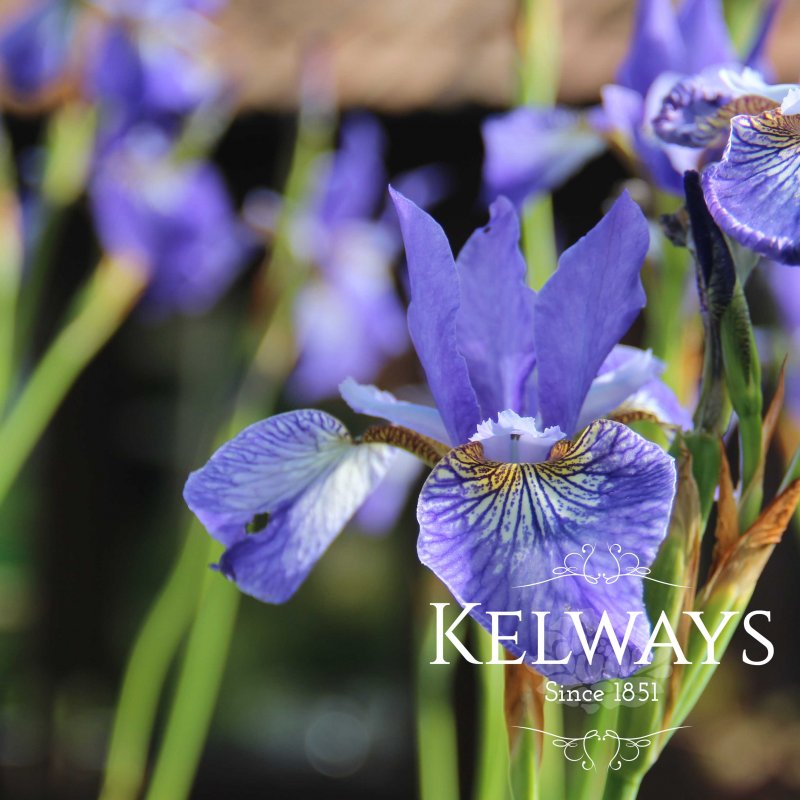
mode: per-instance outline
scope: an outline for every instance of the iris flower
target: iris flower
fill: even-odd
[[[11,18],[0,32],[0,67],[5,84],[16,97],[26,100],[36,96],[54,86],[62,77],[67,69],[69,58],[69,47],[73,26],[73,10],[65,0],[41,0]]]
[[[112,255],[131,260],[148,270],[151,279],[142,304],[151,315],[160,316],[173,312],[199,313],[210,307],[237,276],[252,246],[249,235],[235,215],[221,175],[211,164],[204,162],[175,162],[164,139],[160,137],[130,134],[101,160],[91,180],[90,195],[95,227],[104,250]]]
[[[563,683],[590,682],[634,673],[650,630],[643,604],[643,577],[666,533],[675,486],[673,458],[620,422],[604,418],[634,395],[648,401],[652,412],[667,418],[676,401],[657,379],[661,366],[649,353],[617,345],[645,303],[639,274],[649,243],[648,226],[639,208],[624,194],[591,232],[561,255],[558,269],[538,295],[526,286],[516,212],[508,199],[500,198],[491,207],[489,224],[475,232],[455,260],[443,230],[430,216],[401,194],[393,194],[407,254],[410,283],[409,330],[436,407],[400,401],[389,393],[348,380],[341,385],[343,397],[355,411],[389,421],[354,439],[337,419],[315,409],[287,412],[252,425],[220,448],[204,467],[189,475],[183,497],[211,535],[227,546],[218,568],[244,592],[267,602],[280,603],[292,596],[327,547],[392,466],[392,448],[406,448],[433,467],[418,500],[418,557],[447,585],[460,604],[479,603],[470,613],[489,629],[488,611],[521,611],[521,619],[504,618],[498,629],[503,636],[518,630],[516,641],[505,640],[507,650],[531,663],[581,652],[568,611],[580,612],[590,641],[605,610],[613,630],[622,638],[629,625],[629,612],[637,612],[621,662],[612,655],[608,633],[600,631],[598,652],[591,664],[581,656],[559,665],[537,665],[544,674]],[[616,555],[624,553],[642,569],[614,580]],[[563,575],[563,567],[591,549],[585,575]],[[546,635],[540,648],[533,610],[545,612]]]
[[[518,204],[530,196],[557,188],[611,144],[622,151],[658,188],[681,195],[683,170],[697,167],[697,151],[660,141],[650,124],[666,94],[678,79],[715,65],[734,66],[738,61],[724,21],[720,0],[684,0],[677,10],[671,0],[639,0],[630,47],[618,70],[615,83],[602,88],[602,105],[584,112],[562,108],[522,108],[488,119],[483,130],[485,148],[484,181],[488,195],[507,194]],[[745,64],[761,63],[765,41],[776,3],[769,6]]]
[[[800,210],[798,206],[796,185],[800,175],[800,84],[771,85],[755,70],[736,71],[723,69],[707,71],[675,84],[654,122],[659,135],[667,141],[681,140],[690,146],[706,151],[704,161],[711,162],[703,172],[702,184],[708,206],[717,224],[731,237],[754,252],[785,264],[800,265]]]
[[[314,402],[337,393],[338,384],[350,374],[362,381],[374,380],[389,358],[402,354],[409,344],[402,305],[396,291],[392,267],[401,245],[395,221],[377,217],[386,193],[386,173],[383,161],[385,140],[378,121],[367,115],[347,116],[342,125],[340,146],[336,152],[317,163],[315,185],[308,203],[292,218],[291,245],[297,258],[317,266],[316,277],[301,290],[295,308],[295,329],[301,358],[289,382],[292,395],[305,402]]]
[[[109,17],[102,29],[96,31],[85,70],[84,83],[87,95],[100,108],[101,150],[109,146],[138,124],[158,127],[170,136],[177,131],[183,118],[218,95],[220,87],[219,76],[205,57],[210,29],[207,22],[199,12],[206,10],[204,3],[171,2],[109,2],[105,4]]]

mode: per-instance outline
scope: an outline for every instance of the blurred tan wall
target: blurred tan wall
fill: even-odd
[[[511,101],[514,85],[516,0],[232,0],[220,21],[224,31],[223,58],[240,86],[245,106],[286,107],[295,104],[302,56],[310,51],[326,52],[338,96],[342,105],[364,105],[392,110],[473,102],[504,106]],[[634,0],[561,0],[563,27],[561,100],[569,102],[586,102],[597,98],[600,86],[613,80],[614,71],[624,52],[633,17]],[[770,42],[770,50],[782,81],[800,78],[800,0],[785,0]]]
[[[515,27],[520,0],[230,0],[219,18],[219,56],[238,87],[242,106],[270,109],[292,108],[297,102],[302,67],[312,53],[322,72],[330,76],[331,88],[343,106],[361,105],[387,110],[450,106],[470,102],[499,106],[510,104],[514,89],[515,59]],[[560,0],[563,36],[560,99],[566,102],[589,102],[597,98],[600,86],[613,80],[615,69],[623,54],[632,24],[635,0]],[[784,0],[769,47],[780,80],[793,81],[800,79],[800,0]],[[0,0],[0,20],[13,11],[37,0]],[[756,0],[734,0],[745,5]]]

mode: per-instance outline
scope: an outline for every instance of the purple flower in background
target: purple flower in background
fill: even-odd
[[[769,85],[759,73],[749,69],[737,71],[723,69],[706,71],[676,84],[666,99],[654,123],[660,136],[668,140],[680,139],[703,152],[703,160],[709,164],[702,174],[702,184],[708,207],[716,223],[731,237],[754,252],[785,264],[800,265],[800,212],[797,201],[796,185],[800,175],[800,84]]]
[[[631,575],[615,583],[552,579],[569,555],[587,545],[596,553],[593,568],[611,575],[617,547],[634,554],[644,568],[652,562],[667,529],[675,483],[674,461],[659,448],[616,421],[601,419],[635,395],[646,396],[662,366],[647,353],[616,346],[645,303],[639,274],[649,243],[648,225],[635,203],[624,195],[595,229],[562,255],[558,269],[538,295],[526,286],[516,212],[504,197],[492,205],[490,223],[476,231],[455,260],[441,227],[414,203],[395,192],[410,277],[409,329],[436,407],[410,403],[350,379],[342,384],[342,395],[355,411],[394,422],[382,440],[368,434],[355,443],[337,420],[315,411],[289,412],[251,426],[221,448],[187,482],[183,497],[211,534],[228,546],[219,568],[245,592],[270,603],[289,598],[330,542],[391,466],[389,445],[407,446],[410,441],[441,454],[423,488],[418,505],[418,557],[442,579],[461,603],[480,602],[472,614],[489,628],[488,610],[524,610],[517,643],[508,648],[531,661],[580,647],[564,610],[581,611],[590,637],[604,612],[619,635],[628,629],[628,612],[641,611],[629,634],[622,663],[605,657],[537,668],[562,683],[591,682],[633,673],[648,635],[641,578]],[[531,609],[551,612],[544,651],[539,652]],[[658,384],[652,407],[662,404],[669,391]]]
[[[679,78],[714,65],[735,65],[738,61],[725,25],[720,0],[685,0],[676,11],[671,0],[639,0],[630,48],[618,71],[616,84],[603,87],[601,107],[582,112],[552,109],[523,108],[488,120],[484,126],[485,160],[484,181],[488,195],[508,194],[518,204],[527,197],[556,188],[612,142],[658,187],[680,195],[684,170],[697,167],[697,151],[659,140],[650,124],[665,96]],[[761,63],[768,27],[773,19],[776,3],[772,3],[764,16],[761,28],[745,63]]]
[[[100,135],[101,149],[107,148],[134,127],[143,124],[158,128],[168,135],[176,133],[185,117],[219,95],[220,78],[205,57],[208,31],[203,24],[197,24],[191,14],[187,20],[187,4],[169,3],[162,9],[163,15],[155,15],[156,8],[165,4],[146,4],[140,7],[133,4],[119,3],[113,7],[118,13],[96,34],[93,48],[87,64],[84,82],[87,95],[100,108]]]
[[[339,150],[318,162],[315,185],[308,205],[293,217],[291,229],[292,246],[297,258],[317,266],[316,277],[300,291],[295,309],[295,328],[300,358],[288,385],[293,396],[307,403],[337,394],[339,383],[350,375],[361,381],[373,381],[389,359],[403,353],[409,345],[404,310],[397,292],[392,268],[401,248],[400,235],[394,215],[379,214],[386,201],[385,139],[378,121],[366,115],[353,115],[343,121]],[[418,199],[435,202],[441,194],[442,177],[433,169],[413,171],[402,181]]]
[[[73,11],[70,3],[65,0],[46,0],[35,3],[7,21],[0,32],[0,67],[5,84],[18,98],[29,99],[54,86],[63,76],[67,68],[69,59],[69,47],[73,25]]]
[[[211,164],[202,162],[174,163],[162,140],[131,136],[103,158],[91,181],[90,194],[95,226],[103,249],[113,255],[132,259],[149,269],[150,282],[143,301],[150,314],[161,315],[175,311],[191,313],[201,312],[212,305],[236,277],[250,250],[250,237],[235,215],[221,176]]]

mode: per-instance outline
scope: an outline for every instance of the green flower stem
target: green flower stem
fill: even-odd
[[[238,590],[219,575],[208,570],[207,563],[218,561],[219,547],[213,543],[196,577],[203,587],[167,721],[163,742],[157,756],[151,785],[146,797],[179,800],[188,795],[209,729],[223,674],[238,609]],[[301,120],[285,191],[287,205],[278,226],[272,252],[265,263],[255,291],[258,322],[248,336],[254,355],[238,396],[230,425],[226,427],[222,440],[229,438],[247,425],[269,414],[275,403],[281,383],[292,367],[295,352],[291,328],[291,313],[297,293],[307,277],[308,265],[298,264],[292,257],[288,247],[287,230],[289,215],[305,191],[314,157],[330,142],[330,121],[315,117]],[[173,659],[178,642],[171,640],[158,643],[161,654],[152,654],[154,659]],[[152,731],[152,719],[138,731],[140,746],[146,747]],[[126,726],[125,709],[119,708],[115,725]],[[170,613],[167,606],[159,606],[158,615]],[[136,794],[116,797],[112,800],[130,800]],[[162,691],[164,675],[160,675],[157,694]]]
[[[146,275],[132,265],[109,259],[101,263],[78,298],[77,309],[47,350],[0,428],[0,450],[3,454],[0,464],[0,504],[4,500],[19,472],[60,404],[81,373],[119,327],[137,301],[146,284]]]
[[[96,115],[91,106],[74,102],[63,107],[51,117],[47,130],[45,147],[46,159],[42,175],[39,212],[40,232],[30,257],[24,289],[21,296],[16,325],[17,363],[22,365],[27,357],[41,301],[68,209],[77,200],[84,188],[93,149]]]
[[[173,800],[188,797],[210,725],[226,663],[241,595],[235,586],[213,571],[206,570],[201,597],[178,678],[177,688],[167,721],[165,735],[158,754],[151,783],[146,795],[147,800]],[[209,539],[205,560],[216,563],[223,551],[223,546]]]
[[[540,797],[544,800],[551,798],[567,798],[566,775],[567,762],[561,749],[553,745],[553,740],[551,736],[545,736],[540,764],[539,777]],[[560,703],[545,701],[543,714],[544,722],[543,729],[554,736],[565,735],[565,709]]]
[[[555,271],[557,264],[557,256],[555,239],[552,200],[550,195],[543,195],[527,201],[522,214],[522,239],[524,255],[528,270],[528,285],[538,291]]]
[[[550,106],[555,104],[560,76],[560,10],[558,0],[524,0],[520,22],[520,65],[517,98],[521,105]],[[553,223],[552,197],[545,195],[528,200],[522,213],[522,235],[523,251],[528,268],[528,284],[537,291],[556,269],[557,255]]]
[[[15,337],[17,308],[22,271],[22,238],[20,212],[16,197],[3,180],[0,184],[0,420],[6,406],[13,382],[15,354]]]
[[[606,780],[606,773],[601,769],[589,770],[575,769],[570,773],[569,790],[568,797],[572,800],[596,800],[602,797]],[[617,730],[618,724],[619,707],[615,705],[608,706],[603,705],[597,713],[591,719],[587,718],[583,729],[597,728],[601,736],[605,730]],[[606,692],[611,694],[613,682],[608,682]]]
[[[607,776],[605,790],[602,796],[602,800],[635,800],[638,794],[641,782],[641,777],[624,775],[609,769]]]
[[[678,248],[665,239],[662,244],[662,260],[659,269],[654,276],[653,286],[649,287],[648,296],[658,297],[659,303],[649,302],[645,308],[646,338],[647,345],[652,348],[655,355],[665,361],[666,369],[662,379],[680,395],[684,394],[683,360],[681,354],[685,321],[682,312],[690,260],[688,251],[684,248]],[[656,197],[656,209],[658,214],[674,211],[678,201],[673,196],[659,193]]]
[[[207,541],[199,523],[195,519],[190,526],[180,555],[143,624],[128,661],[114,720],[100,800],[119,800],[138,796],[147,762],[149,741],[161,692],[169,667],[196,609],[208,554]]]
[[[459,786],[456,723],[452,700],[455,661],[446,665],[433,665],[429,663],[431,655],[435,650],[436,624],[434,615],[425,614],[426,623],[418,638],[416,665],[416,721],[420,800],[459,800]]]
[[[479,687],[478,753],[474,796],[476,800],[502,800],[509,795],[509,752],[504,710],[504,692],[505,688],[504,669],[502,665],[484,665],[476,667],[478,673]],[[493,658],[491,637],[476,623],[473,628],[477,641],[478,658],[485,663]]]

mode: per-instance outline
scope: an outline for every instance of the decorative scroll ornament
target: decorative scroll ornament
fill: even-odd
[[[614,562],[614,569],[610,572],[594,570],[590,564],[596,548],[587,542],[577,551],[571,552],[564,556],[563,565],[552,569],[553,576],[543,580],[513,587],[518,589],[536,586],[564,578],[573,577],[581,578],[591,585],[596,585],[602,582],[609,586],[626,577],[636,577],[665,585],[687,589],[691,587],[671,583],[650,577],[651,569],[642,566],[639,558],[635,553],[628,551],[623,552],[622,546],[616,542],[606,547]]]
[[[650,746],[655,738],[659,735],[690,727],[691,726],[679,726],[657,731],[636,737],[622,737],[614,730],[608,729],[601,735],[598,729],[589,730],[583,737],[569,737],[553,734],[543,730],[524,726],[514,726],[520,729],[538,733],[550,737],[554,746],[561,749],[566,760],[575,763],[579,763],[584,771],[596,770],[597,766],[589,751],[589,743],[595,740],[599,742],[613,741],[616,747],[606,766],[607,770],[619,771],[625,763],[630,763],[637,760],[642,750]]]

